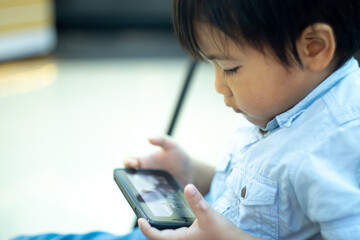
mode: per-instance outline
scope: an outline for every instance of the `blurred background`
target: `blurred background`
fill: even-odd
[[[82,233],[90,231],[106,231],[116,234],[128,233],[134,224],[135,216],[113,180],[112,172],[114,168],[122,167],[122,159],[129,155],[141,155],[156,150],[147,144],[146,137],[165,135],[191,61],[180,48],[173,33],[171,21],[171,1],[163,0],[0,0],[0,239],[6,239],[19,234],[33,234],[47,232],[72,233]],[[231,110],[224,107],[223,100],[213,89],[213,74],[210,66],[201,63],[195,70],[191,85],[173,135],[176,140],[195,158],[214,164],[220,158],[229,133],[237,119]]]

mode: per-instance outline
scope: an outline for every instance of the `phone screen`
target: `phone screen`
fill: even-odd
[[[130,204],[138,215],[142,215],[153,223],[171,227],[176,225],[183,226],[189,226],[196,218],[190,207],[186,201],[183,192],[181,188],[174,178],[169,173],[159,170],[143,170],[121,169],[116,169],[114,172],[114,177],[117,183]],[[140,208],[141,213],[137,212]]]
[[[193,217],[193,214],[191,210],[178,196],[177,190],[170,184],[164,176],[157,175],[141,174],[132,174],[128,174],[129,179],[134,186],[137,191],[137,200],[146,204],[154,216],[161,217],[169,217],[177,214],[180,217]]]

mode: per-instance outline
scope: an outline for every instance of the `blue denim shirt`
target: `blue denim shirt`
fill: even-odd
[[[262,134],[256,126],[239,125],[230,140],[229,148],[223,160],[218,164],[209,195],[207,199],[216,210],[230,219],[235,225],[256,236],[273,239],[360,239],[360,72],[357,60],[351,59],[314,89],[308,96],[291,109],[275,117],[266,127],[267,133]]]

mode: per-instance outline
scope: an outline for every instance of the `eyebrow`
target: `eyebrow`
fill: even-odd
[[[211,60],[235,60],[235,59],[228,56],[218,55],[208,55],[210,56],[203,55],[206,59]]]

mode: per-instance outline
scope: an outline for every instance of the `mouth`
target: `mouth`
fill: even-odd
[[[224,99],[224,102],[227,107],[232,108],[235,113],[243,113],[243,111],[238,108],[234,106],[233,106],[232,102],[227,100],[228,99]]]
[[[232,108],[234,112],[239,113],[243,113],[240,109],[234,108]]]
[[[230,105],[227,104],[225,105],[233,109],[234,112],[239,113],[243,113],[241,110],[235,107],[230,106]]]

